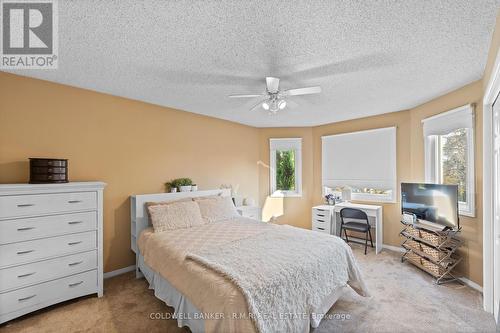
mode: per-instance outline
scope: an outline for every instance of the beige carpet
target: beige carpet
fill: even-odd
[[[428,275],[407,264],[400,264],[399,254],[384,250],[380,255],[374,255],[373,250],[364,256],[360,246],[354,245],[354,250],[361,266],[368,286],[372,294],[372,298],[361,298],[353,292],[343,297],[330,311],[331,318],[323,320],[320,326],[315,332],[495,332],[495,325],[492,316],[482,311],[482,296],[471,288],[453,284],[436,287]],[[9,322],[0,326],[0,333],[19,332],[186,332],[189,330],[177,328],[176,322],[169,320],[149,320],[151,312],[165,313],[173,310],[154,297],[144,279],[136,280],[131,272],[105,281],[105,294],[104,298],[87,297],[57,305]]]

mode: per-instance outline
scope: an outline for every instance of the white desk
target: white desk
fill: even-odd
[[[353,208],[358,209],[364,211],[367,215],[369,219],[370,224],[375,226],[375,249],[377,254],[382,250],[383,242],[383,207],[375,205],[356,204],[354,203],[345,202],[341,203],[337,203],[334,207],[332,235],[333,234],[337,235],[337,213],[340,213],[341,208]],[[374,224],[370,219],[370,216],[374,220]]]

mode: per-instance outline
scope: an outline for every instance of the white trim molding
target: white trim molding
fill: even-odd
[[[270,156],[270,197],[302,197],[302,138],[269,138]],[[276,169],[276,150],[293,150],[295,153],[295,191],[289,191],[277,190]]]
[[[479,292],[483,293],[483,288],[478,284],[464,277],[462,277],[458,279],[463,282],[466,285],[472,288],[473,289],[477,290]]]
[[[135,265],[131,265],[123,268],[108,272],[106,272],[103,274],[103,278],[106,279],[110,278],[127,273],[128,272],[134,271],[136,268],[136,266]]]
[[[382,248],[392,251],[400,253],[404,253],[406,251],[400,246],[396,246],[385,244],[384,245],[383,243]]]
[[[500,52],[497,54],[495,63],[483,100],[483,304],[484,310],[490,313],[494,313],[494,292],[493,288],[494,270],[494,240],[495,240],[493,220],[493,188],[492,184],[493,180],[493,133],[493,106],[500,91]],[[498,319],[498,314],[494,314],[497,321]]]

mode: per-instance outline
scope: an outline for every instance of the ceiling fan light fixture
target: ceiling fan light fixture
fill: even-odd
[[[270,109],[270,106],[268,102],[266,101],[265,100],[262,104],[263,109],[266,110],[266,111]]]
[[[282,110],[286,107],[286,103],[287,104],[285,100],[280,100],[278,103],[278,107],[281,111]]]
[[[274,112],[275,114],[279,109],[278,102],[275,100],[274,99],[271,103],[270,107],[270,111]]]

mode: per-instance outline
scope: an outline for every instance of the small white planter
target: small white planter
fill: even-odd
[[[170,191],[172,193],[176,193],[177,192],[177,188],[171,188]]]
[[[190,192],[192,187],[191,185],[187,186],[180,186],[179,188],[181,193],[182,192]]]
[[[196,185],[192,185],[191,187],[191,191],[196,192],[194,191],[198,191],[198,186]]]

